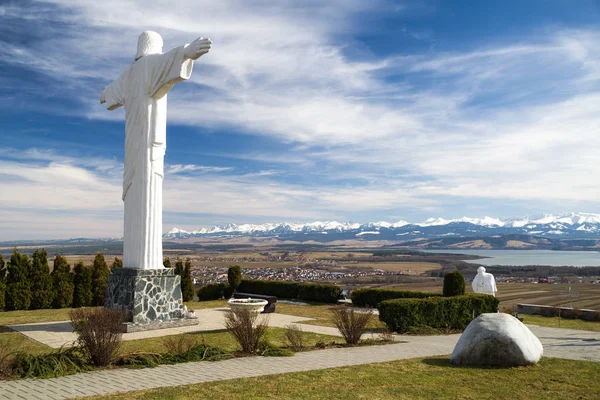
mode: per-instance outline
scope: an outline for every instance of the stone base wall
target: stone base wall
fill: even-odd
[[[517,304],[517,311],[519,314],[530,315],[539,315],[547,317],[559,317],[567,319],[579,319],[589,321],[600,321],[600,310],[578,309],[563,307],[557,307],[542,305],[521,304]]]
[[[140,269],[120,268],[113,271],[108,277],[105,307],[123,309],[129,312],[129,322],[135,324],[146,324],[156,321],[165,321],[184,318],[184,314],[181,287],[181,277],[175,274],[173,268],[151,269]]]

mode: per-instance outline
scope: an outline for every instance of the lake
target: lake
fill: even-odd
[[[516,266],[533,265],[566,266],[574,266],[578,267],[591,266],[600,266],[600,252],[594,251],[563,251],[541,250],[466,250],[424,250],[424,252],[433,253],[440,253],[463,254],[474,255],[491,258],[476,260],[465,260],[468,262],[487,266],[496,265]]]

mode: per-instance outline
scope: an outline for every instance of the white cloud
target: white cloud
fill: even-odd
[[[214,128],[233,128],[242,133],[265,136],[290,146],[287,151],[228,155],[242,159],[278,163],[282,170],[245,174],[229,167],[174,164],[167,167],[166,189],[178,194],[164,198],[167,211],[257,217],[330,218],[386,210],[399,216],[398,210],[429,209],[472,199],[487,199],[492,207],[509,200],[528,202],[533,209],[542,202],[564,209],[564,204],[592,204],[600,193],[596,156],[600,150],[600,115],[597,111],[600,95],[600,30],[546,30],[513,44],[496,37],[494,44],[462,45],[460,50],[395,55],[376,57],[351,37],[369,28],[360,24],[357,14],[388,7],[385,3],[351,1],[286,3],[231,1],[138,2],[132,1],[43,1],[49,10],[43,13],[6,6],[5,16],[19,17],[40,25],[40,38],[28,47],[2,42],[0,57],[14,65],[34,69],[65,85],[65,91],[79,97],[88,118],[123,119],[122,113],[108,113],[97,102],[102,86],[115,79],[134,54],[137,35],[144,29],[160,30],[168,47],[190,41],[197,35],[210,36],[214,42],[212,52],[198,61],[191,83],[176,87],[169,99],[169,123]],[[97,184],[108,192],[120,193],[120,170],[113,160],[91,160],[88,165],[54,157],[48,165],[39,166],[40,156],[34,152],[22,160],[2,161],[14,177],[35,181],[49,191],[42,181],[51,181],[64,174],[67,192],[56,200],[22,198],[26,205],[52,208],[69,204],[67,197],[90,196],[88,188]],[[287,172],[332,181],[344,179],[355,180],[343,188],[325,185],[321,181],[291,183],[281,178]],[[59,34],[44,22],[59,19],[68,26],[68,34]],[[115,208],[117,204],[99,194],[99,201],[89,200],[92,205],[103,203]]]

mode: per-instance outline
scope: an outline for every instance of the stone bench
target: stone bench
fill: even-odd
[[[275,312],[275,304],[277,301],[277,297],[275,296],[264,295],[247,293],[235,292],[232,297],[236,299],[246,299],[248,298],[264,300],[268,301],[268,303],[265,307],[262,313],[271,313]]]

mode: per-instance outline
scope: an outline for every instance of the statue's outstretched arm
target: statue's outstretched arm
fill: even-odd
[[[198,38],[188,45],[185,46],[185,56],[190,59],[195,60],[205,54],[209,52],[212,42],[209,38]]]

